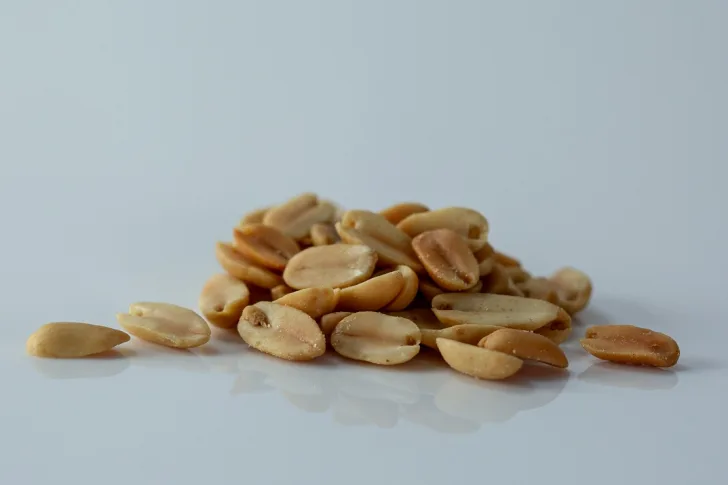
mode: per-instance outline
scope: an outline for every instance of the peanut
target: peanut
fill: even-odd
[[[231,328],[236,326],[244,307],[248,305],[250,298],[250,291],[245,283],[227,274],[216,274],[211,277],[203,287],[199,300],[199,307],[202,314],[213,325],[223,328]]]
[[[396,225],[410,215],[429,211],[428,207],[422,204],[413,202],[406,202],[402,203],[396,204],[380,211],[379,213],[387,219],[391,224]]]
[[[290,260],[283,273],[283,278],[287,285],[296,289],[303,289],[313,287],[343,288],[355,285],[368,279],[373,273],[377,259],[376,253],[368,247],[363,245],[337,244],[336,245],[316,246],[301,251]]]
[[[412,322],[404,318],[391,316],[374,312],[358,312],[350,315],[339,322],[330,337],[331,344],[335,351],[341,355],[348,358],[383,365],[395,365],[409,361],[419,352],[421,335],[417,326]]]
[[[444,360],[454,369],[467,375],[481,379],[495,380],[504,379],[513,375],[522,367],[523,361],[516,357],[503,353],[443,338],[437,338],[436,343]]]
[[[335,290],[331,288],[315,288],[317,287],[299,290],[285,295],[280,298],[275,300],[275,303],[299,309],[314,319],[316,319],[326,314],[333,312],[339,300],[339,289]]]
[[[452,291],[467,290],[479,282],[479,268],[477,260],[463,239],[456,233],[449,229],[440,229],[424,232],[415,237],[412,242],[412,247],[430,276],[440,287]]]
[[[309,237],[310,231],[313,224],[319,223],[332,222],[337,208],[329,202],[319,201],[317,195],[310,193],[305,193],[291,199],[284,203],[268,210],[263,218],[263,224],[276,228],[293,239],[300,240]]]
[[[26,350],[29,355],[40,357],[65,358],[75,358],[88,356],[108,351],[120,344],[130,340],[130,336],[121,331],[107,327],[85,323],[69,322],[55,322],[43,325],[30,336],[26,344]]]
[[[568,367],[568,361],[563,351],[552,341],[542,335],[527,331],[508,328],[500,328],[483,338],[478,344],[478,346],[491,350],[513,355],[523,360],[531,360],[540,362],[557,367],[564,368]]]
[[[276,270],[283,270],[292,256],[298,253],[300,249],[296,241],[282,233],[278,229],[260,224],[245,224],[234,229],[233,238],[233,246],[238,252],[251,261],[264,267]]]
[[[137,338],[161,345],[177,348],[190,348],[202,345],[210,340],[211,330],[205,320],[192,310],[175,305],[165,303],[145,302],[130,304],[129,314],[117,313],[117,319],[122,328]]]
[[[487,219],[480,213],[471,209],[455,207],[449,207],[432,211],[413,214],[400,221],[397,227],[413,238],[423,232],[446,228],[452,230],[464,238],[472,251],[478,251],[486,244],[489,228]]]
[[[356,285],[341,289],[338,303],[337,310],[342,311],[376,311],[386,306],[398,296],[404,287],[405,283],[404,278],[399,271],[393,271],[372,278]]]
[[[588,352],[598,358],[622,364],[643,365],[659,367],[670,367],[676,364],[680,356],[680,350],[676,341],[667,335],[644,328],[628,325],[601,325],[588,328],[585,337],[580,342],[583,348]]]
[[[227,273],[236,278],[261,287],[269,289],[282,283],[280,276],[250,261],[237,251],[228,243],[217,242],[215,254],[218,261],[221,266]]]

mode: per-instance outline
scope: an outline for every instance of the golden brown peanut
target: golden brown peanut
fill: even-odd
[[[497,380],[504,379],[513,375],[522,367],[523,361],[516,357],[510,355],[455,341],[442,338],[438,338],[436,342],[441,354],[450,367],[462,373],[480,379]]]
[[[582,310],[588,305],[592,292],[592,284],[590,278],[584,273],[576,269],[567,267],[558,271],[548,279],[555,285],[557,289],[558,304],[572,315]]]
[[[284,203],[268,210],[263,219],[264,224],[275,228],[294,239],[299,240],[308,237],[313,224],[320,223],[332,222],[336,209],[335,205],[325,201],[319,201],[317,195],[310,193],[305,193],[291,199]]]
[[[227,274],[215,274],[204,284],[198,303],[202,315],[213,325],[223,328],[232,328],[237,324],[244,307],[248,305],[250,297],[250,291],[245,283]]]
[[[419,278],[419,285],[418,283],[419,290],[426,299],[430,301],[436,296],[446,292],[441,288],[433,281],[426,277],[423,276]]]
[[[498,251],[495,251],[494,255],[495,259],[495,263],[496,263],[504,267],[518,267],[522,266],[520,261],[510,256],[505,254]]]
[[[433,328],[421,328],[422,338],[421,344],[439,351],[436,342],[437,338],[443,338],[460,342],[472,345],[476,345],[485,337],[495,331],[504,328],[495,326],[474,324],[463,324],[449,327],[432,329]]]
[[[337,309],[339,311],[376,311],[386,306],[398,296],[404,287],[405,282],[402,274],[398,271],[394,271],[375,277],[353,286],[341,289]]]
[[[421,233],[438,229],[450,229],[464,238],[472,251],[478,251],[486,244],[489,228],[487,219],[480,213],[471,209],[455,207],[450,207],[432,211],[412,214],[400,222],[397,227],[413,238]]]
[[[67,322],[56,322],[43,325],[30,336],[26,344],[26,350],[29,355],[40,357],[65,358],[72,358],[83,357],[101,353],[108,351],[120,344],[130,340],[130,336],[121,331],[107,327],[85,323]]]
[[[330,338],[331,344],[336,352],[348,358],[383,365],[392,365],[404,363],[412,359],[419,351],[419,345],[421,336],[420,331],[414,323],[406,319],[375,312],[358,312],[350,315],[341,320],[332,333]]]
[[[257,209],[248,213],[242,217],[239,223],[240,226],[247,224],[256,223],[262,223],[265,215],[270,208],[269,206],[264,208]]]
[[[282,283],[281,277],[273,272],[254,263],[246,258],[227,243],[217,242],[215,252],[217,260],[221,266],[227,273],[236,278],[255,285],[268,289],[276,286]]]
[[[521,283],[516,285],[522,292],[525,297],[547,301],[558,305],[559,299],[557,295],[556,286],[546,278],[536,277],[527,280]]]
[[[568,367],[568,361],[563,351],[552,341],[544,336],[529,331],[507,328],[499,328],[478,342],[478,346],[491,350],[513,355],[523,360],[533,360],[557,367],[564,368]]]
[[[429,211],[428,207],[422,204],[413,202],[405,202],[403,203],[396,204],[380,211],[380,214],[385,217],[388,221],[394,225],[396,225],[410,215]]]
[[[402,275],[404,283],[400,292],[384,309],[388,311],[398,311],[403,310],[409,306],[415,298],[417,294],[419,285],[419,279],[416,273],[408,266],[401,265],[394,268],[385,269],[374,275],[378,276],[389,272],[396,271]]]
[[[479,281],[479,270],[478,263],[469,247],[460,235],[449,229],[438,229],[421,233],[412,240],[412,247],[430,276],[441,288],[453,291],[466,290],[476,285]]]
[[[342,312],[335,312],[324,315],[319,319],[319,325],[321,329],[325,336],[329,336],[333,332],[335,328],[341,320],[348,316],[352,314],[352,312],[340,311]]]
[[[601,325],[588,328],[585,337],[580,342],[583,348],[588,352],[598,358],[621,364],[642,365],[661,367],[669,367],[676,364],[680,356],[680,350],[676,341],[667,335],[644,328],[628,325]]]
[[[511,296],[491,294],[457,293],[437,295],[432,301],[433,311],[439,320],[445,325],[474,324],[491,325],[532,331],[541,334],[558,343],[563,342],[571,332],[571,318],[564,310],[553,304],[540,300]]]
[[[157,344],[177,348],[190,348],[199,346],[209,341],[211,334],[210,328],[205,320],[192,310],[172,304],[151,302],[139,302],[131,305],[127,314],[117,313],[117,320],[122,327],[133,336]]]
[[[316,223],[311,226],[310,236],[312,245],[317,246],[336,244],[336,243],[340,242],[340,238],[333,224],[327,223]]]
[[[309,315],[295,308],[269,302],[260,302],[245,308],[237,328],[240,335],[248,345],[258,350],[280,358],[294,361],[311,360],[323,354],[326,347],[325,338],[318,325]]]
[[[343,288],[355,285],[368,279],[373,273],[377,259],[377,254],[371,249],[364,245],[336,244],[337,245],[316,246],[303,250],[292,258],[283,273],[283,278],[288,286],[297,289],[303,289],[313,287]]]
[[[482,287],[481,292],[503,295],[518,296],[524,296],[522,291],[514,283],[501,265],[495,263],[490,273],[482,278]]]
[[[292,256],[298,253],[300,249],[296,241],[275,228],[261,224],[246,224],[233,229],[233,247],[246,258],[255,263],[264,267],[276,270],[283,270]]]
[[[416,324],[421,330],[426,329],[442,329],[443,325],[437,318],[430,308],[419,308],[417,309],[410,309],[399,311],[389,312],[388,315],[392,316],[401,317],[409,320]]]
[[[480,276],[486,276],[491,272],[493,267],[495,263],[495,255],[493,247],[489,243],[485,242],[487,243],[479,250],[474,253],[475,258],[478,263],[479,271]]]
[[[275,300],[275,303],[299,309],[313,318],[316,319],[325,314],[333,312],[339,300],[339,289],[315,287],[295,291]]]
[[[406,265],[418,272],[424,271],[411,246],[411,238],[379,214],[368,211],[358,210],[351,210],[344,213],[342,220],[336,224],[336,229],[344,242],[355,244],[365,244],[377,252],[379,263],[384,266]]]
[[[270,289],[270,296],[269,300],[272,301],[278,300],[280,298],[295,291],[297,291],[285,284],[282,284]],[[265,301],[265,299],[258,299],[255,303],[258,301]]]

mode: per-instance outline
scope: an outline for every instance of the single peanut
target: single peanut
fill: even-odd
[[[455,207],[450,207],[432,211],[413,214],[400,221],[397,227],[413,238],[421,233],[433,230],[446,228],[452,230],[464,238],[472,251],[478,251],[486,244],[489,228],[487,219],[480,213],[471,209]]]
[[[544,336],[529,331],[507,328],[499,328],[478,342],[478,346],[491,350],[513,355],[523,360],[533,360],[557,367],[564,368],[568,367],[568,361],[563,351],[552,341]]]
[[[493,248],[488,242],[479,250],[473,253],[475,258],[478,263],[479,271],[480,276],[486,276],[491,272],[493,267],[495,263],[495,253]]]
[[[321,316],[318,323],[321,329],[325,336],[329,336],[333,331],[338,324],[342,320],[346,317],[352,314],[352,312],[342,311],[331,313]]]
[[[272,288],[282,283],[281,277],[273,272],[254,263],[246,258],[227,243],[217,242],[215,253],[218,261],[221,266],[227,273],[236,278],[244,281],[267,289]]]
[[[245,224],[234,229],[233,236],[233,246],[238,252],[251,261],[264,267],[276,270],[283,270],[292,256],[298,253],[300,249],[296,241],[275,228],[261,224]]]
[[[327,223],[316,223],[311,226],[310,234],[312,245],[317,246],[336,244],[336,243],[340,242],[340,238],[333,224]]]
[[[422,204],[413,202],[406,202],[402,203],[396,204],[380,211],[379,213],[387,219],[391,224],[396,225],[410,215],[429,211],[428,207]]]
[[[504,328],[490,325],[468,324],[463,324],[440,328],[421,328],[422,338],[422,345],[439,350],[435,341],[439,338],[443,338],[460,342],[472,345],[476,345],[485,337],[498,330]]]
[[[275,303],[299,309],[313,318],[316,319],[326,314],[333,312],[339,300],[339,290],[337,289],[316,287],[299,290],[285,295],[280,298],[275,300]]]
[[[525,297],[547,301],[551,303],[558,304],[559,300],[556,289],[556,286],[546,278],[537,277],[531,278],[516,285],[522,292]]]
[[[356,285],[341,289],[340,292],[337,310],[342,311],[376,311],[386,306],[398,296],[404,287],[405,282],[402,274],[398,271],[393,271],[373,278]]]
[[[588,305],[592,292],[592,284],[590,278],[584,273],[574,268],[566,267],[558,271],[549,278],[549,281],[553,283],[557,290],[558,304],[572,315],[582,310]]]
[[[377,259],[377,254],[371,249],[364,245],[336,244],[335,245],[317,246],[305,249],[296,255],[290,260],[283,273],[283,278],[288,286],[297,289],[316,287],[343,288],[355,285],[368,279],[373,273]]]
[[[496,263],[504,267],[518,267],[522,266],[519,260],[501,252],[495,251],[494,255],[495,259],[495,263]]]
[[[285,284],[282,284],[275,287],[271,288],[270,293],[270,300],[275,301],[282,297],[295,291],[297,291]],[[264,299],[259,299],[255,302],[260,301]]]
[[[237,324],[244,307],[248,305],[250,298],[250,291],[245,283],[227,274],[215,274],[204,284],[199,300],[199,307],[202,314],[211,324],[223,328],[232,328]]]
[[[331,344],[335,351],[345,357],[382,365],[392,365],[404,363],[412,359],[420,350],[419,344],[421,337],[420,331],[414,323],[406,319],[373,312],[358,312],[350,315],[341,320],[335,328],[330,338]]]
[[[30,336],[26,344],[26,350],[29,355],[40,357],[63,358],[75,358],[88,356],[108,351],[120,344],[130,340],[129,335],[121,331],[107,327],[85,323],[69,322],[55,322],[43,325]]]
[[[680,350],[676,341],[667,335],[644,328],[628,325],[601,325],[588,328],[585,337],[580,342],[583,348],[588,352],[598,358],[621,364],[642,365],[661,367],[670,367],[676,364],[680,356]]]
[[[247,224],[256,223],[262,223],[265,215],[270,208],[269,206],[264,208],[257,209],[248,213],[242,217],[239,223],[240,226]]]
[[[315,194],[306,193],[295,197],[280,205],[272,208],[267,211],[263,219],[264,224],[278,229],[293,239],[300,240],[309,237],[310,231],[313,224],[320,223],[332,222],[337,208],[331,203],[324,201],[319,201]]]
[[[415,237],[412,242],[412,247],[431,278],[442,288],[452,291],[467,290],[479,282],[479,268],[478,263],[469,247],[460,235],[449,229],[439,229],[424,232]]]
[[[436,343],[444,360],[454,369],[462,373],[480,379],[497,380],[504,379],[513,375],[522,367],[523,361],[516,357],[507,354],[486,349],[480,347],[442,338],[437,338]]]
[[[402,275],[404,284],[398,295],[390,302],[386,306],[384,309],[388,311],[398,311],[403,310],[409,306],[415,298],[418,292],[419,280],[418,276],[409,266],[400,265],[395,268],[389,268],[379,272],[374,276],[378,276],[390,272],[397,271]]]
[[[172,304],[151,302],[141,302],[130,305],[128,314],[117,314],[117,319],[122,328],[137,338],[161,345],[177,348],[190,348],[202,345],[210,340],[211,330],[205,320],[192,310]]]

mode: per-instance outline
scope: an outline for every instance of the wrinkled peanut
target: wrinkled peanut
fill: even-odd
[[[479,272],[480,276],[486,276],[491,272],[493,267],[495,263],[495,255],[493,247],[487,242],[479,251],[474,252],[474,256],[478,264]]]
[[[680,350],[676,341],[667,335],[644,328],[628,325],[602,325],[588,328],[585,337],[580,342],[583,348],[588,352],[598,358],[621,364],[642,365],[661,367],[669,367],[676,364],[680,356]]]
[[[419,328],[410,320],[374,312],[357,312],[341,320],[332,333],[330,338],[332,346],[336,352],[348,358],[383,365],[392,365],[404,363],[412,359],[420,350],[419,344],[421,337]]]
[[[283,359],[297,361],[314,359],[324,353],[326,347],[325,338],[318,325],[309,315],[295,308],[269,302],[260,302],[245,308],[237,328],[240,335],[247,344],[258,350]]]
[[[417,272],[424,271],[411,246],[411,238],[379,214],[368,211],[358,210],[351,210],[344,213],[342,220],[336,224],[336,229],[344,242],[367,245],[377,252],[379,264],[387,266],[405,265]]]
[[[429,208],[423,204],[411,202],[405,202],[403,203],[396,204],[380,211],[380,214],[385,217],[388,221],[394,225],[396,225],[410,215],[429,211]]]
[[[532,331],[541,334],[558,343],[563,342],[571,332],[571,318],[564,310],[553,304],[540,300],[511,296],[490,294],[450,293],[436,296],[432,302],[434,312],[439,320],[444,324],[449,326],[467,323],[498,326]]]
[[[558,271],[548,279],[555,285],[558,298],[558,304],[572,315],[582,310],[588,305],[592,292],[592,284],[590,278],[584,273],[576,269],[567,267]]]
[[[264,267],[276,270],[283,270],[292,256],[298,253],[300,249],[296,241],[275,228],[261,224],[245,224],[234,229],[233,236],[233,246],[238,252],[251,261]]]
[[[432,211],[412,214],[400,222],[397,227],[413,238],[424,232],[439,229],[450,229],[464,238],[472,251],[478,251],[486,244],[489,228],[487,219],[480,213],[471,209],[455,207],[450,207]]]
[[[339,312],[335,312],[324,315],[319,319],[319,325],[321,329],[325,336],[329,336],[333,331],[340,321],[344,318],[352,314],[353,312],[341,311]]]
[[[442,288],[452,291],[467,290],[479,282],[479,268],[478,263],[465,241],[456,233],[449,229],[439,229],[424,232],[415,237],[412,242],[412,247],[431,278]]]
[[[340,238],[333,224],[325,223],[317,223],[312,225],[310,233],[311,241],[312,245],[317,246],[336,244],[336,243],[340,242]]]
[[[454,369],[467,375],[481,379],[495,380],[504,379],[513,375],[522,367],[523,361],[516,357],[507,354],[486,349],[480,347],[442,338],[437,338],[436,343],[444,360]]]
[[[199,300],[199,307],[202,314],[211,324],[223,328],[232,328],[237,324],[244,307],[248,305],[250,298],[250,291],[245,283],[227,274],[216,274],[211,277],[203,287]]]
[[[264,208],[257,209],[248,213],[242,217],[239,223],[240,226],[247,224],[256,223],[262,223],[265,215],[270,208],[269,206]]]
[[[274,301],[282,297],[295,291],[297,291],[285,284],[282,284],[275,287],[271,288],[270,293],[270,299]],[[261,301],[261,299],[258,299],[255,303],[258,301]]]
[[[415,298],[417,294],[419,285],[419,279],[416,273],[408,266],[400,265],[395,268],[383,270],[374,275],[377,276],[393,271],[397,271],[402,275],[404,283],[402,288],[399,293],[384,309],[388,311],[396,311],[403,310],[409,306]]]
[[[493,266],[490,273],[482,278],[482,287],[481,292],[503,295],[518,296],[524,296],[523,292],[515,284],[509,276],[505,269],[500,265],[496,263]]]
[[[264,224],[278,229],[285,234],[297,240],[308,238],[313,224],[320,223],[332,222],[337,208],[331,203],[324,201],[319,201],[315,194],[306,193],[295,197],[280,205],[272,208],[267,211],[263,219]]]
[[[557,367],[564,368],[568,367],[568,361],[563,351],[554,342],[542,335],[524,330],[505,328],[500,328],[483,338],[478,344],[478,346],[491,350],[513,355],[523,360],[531,360],[540,362]]]
[[[476,345],[485,337],[495,331],[504,328],[490,325],[468,324],[462,324],[449,327],[431,329],[421,328],[422,336],[422,345],[439,350],[435,341],[439,338],[443,338],[460,342],[472,345]]]
[[[122,328],[137,338],[161,345],[177,348],[190,348],[199,346],[209,341],[211,334],[210,328],[203,318],[190,309],[167,303],[141,302],[130,305],[128,314],[118,313],[117,319]]]
[[[299,309],[313,318],[316,319],[325,314],[333,312],[339,300],[339,290],[335,290],[331,288],[314,287],[300,290],[285,295],[280,298],[275,300],[275,303]]]
[[[386,306],[398,296],[404,287],[405,282],[402,273],[398,271],[393,271],[372,278],[356,285],[341,289],[339,296],[339,301],[337,306],[337,310],[342,311],[376,311]]]
[[[336,244],[337,245],[315,246],[301,251],[290,260],[283,273],[283,278],[288,286],[297,289],[303,289],[313,287],[343,288],[355,285],[368,279],[373,273],[377,259],[377,254],[371,249],[364,245]]]
[[[26,344],[26,350],[29,355],[40,357],[65,358],[74,358],[88,356],[105,352],[120,344],[130,340],[130,336],[121,331],[107,327],[85,323],[67,322],[55,322],[43,325],[30,336]]]
[[[281,277],[273,272],[254,263],[246,258],[227,243],[219,242],[216,245],[215,255],[222,268],[229,274],[234,277],[249,283],[268,289],[276,286],[282,283]]]

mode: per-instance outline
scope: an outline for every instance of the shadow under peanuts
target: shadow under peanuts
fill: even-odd
[[[47,358],[33,358],[32,363],[34,368],[46,378],[55,379],[94,379],[111,377],[119,374],[130,366],[129,355],[133,355],[133,351],[127,349],[112,350],[99,354],[85,357],[69,359]]]
[[[599,360],[577,376],[579,380],[585,382],[602,386],[643,390],[661,390],[674,388],[678,382],[678,375],[672,368],[668,369],[644,366],[637,366],[618,364]]]

